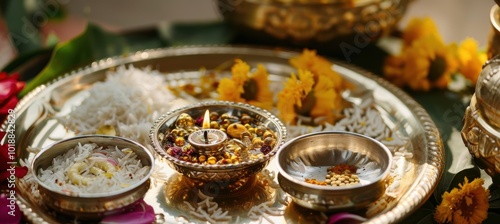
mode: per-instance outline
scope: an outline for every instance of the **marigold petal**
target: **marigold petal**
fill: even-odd
[[[440,205],[438,205],[434,214],[434,219],[439,223],[480,223],[486,219],[489,206],[488,197],[489,199],[489,190],[483,188],[484,180],[477,178],[473,181],[470,184],[466,176],[464,182],[459,184],[459,188],[452,189],[449,193],[445,192],[442,197],[442,201]]]
[[[426,18],[414,18],[410,20],[407,26],[404,30],[403,33],[403,37],[404,47],[409,46],[416,40],[423,38],[430,35],[434,35],[439,32],[438,31],[437,27],[433,20],[429,17],[424,17]]]

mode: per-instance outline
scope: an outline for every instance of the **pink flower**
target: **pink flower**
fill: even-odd
[[[6,141],[6,143],[0,145],[0,188],[4,188],[3,184],[4,185],[8,185],[9,179],[16,178],[21,178],[26,175],[28,171],[28,167],[22,167],[16,166],[16,153],[9,153],[9,146]],[[0,140],[3,139],[6,134],[5,132],[0,132]]]
[[[4,72],[0,72],[0,122],[3,122],[7,117],[14,109],[18,102],[17,94],[24,88],[25,83],[17,80],[19,79],[19,74],[8,75],[8,74]],[[27,167],[20,167],[16,166],[16,155],[14,146],[10,146],[7,141],[3,141],[5,143],[0,145],[0,187],[4,188],[2,185],[10,183],[8,179],[18,178],[22,178],[27,172]],[[5,138],[6,133],[4,132],[0,132],[0,141]]]
[[[0,204],[2,205],[0,208],[0,219],[2,223],[9,224],[15,224],[20,223],[22,216],[21,212],[14,199],[13,198],[12,194],[8,194],[0,193]]]
[[[149,205],[142,200],[130,210],[126,212],[118,214],[105,217],[100,223],[105,224],[146,224],[153,223],[156,217],[154,211],[153,207]]]
[[[356,224],[361,223],[367,220],[367,219],[358,215],[353,214],[345,212],[341,212],[341,213],[334,214],[329,217],[328,224]]]
[[[19,79],[19,74],[8,75],[8,74],[4,72],[0,72],[0,122],[3,122],[7,116],[9,112],[9,110],[14,109],[18,101],[17,94],[25,87],[25,83],[17,80]]]

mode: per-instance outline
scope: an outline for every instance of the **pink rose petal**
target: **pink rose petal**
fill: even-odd
[[[108,216],[101,220],[100,224],[146,224],[153,223],[156,219],[153,207],[147,204],[142,200],[141,200],[131,211],[115,215]]]
[[[17,89],[16,85],[17,81],[12,79],[8,79],[0,81],[0,103],[15,95],[14,93]]]
[[[0,196],[0,208],[0,217],[1,223],[10,224],[15,224],[20,223],[22,217],[21,212],[19,208],[15,202],[15,199],[14,201],[8,198],[12,195],[8,194],[1,193]]]
[[[341,212],[343,213],[338,213],[333,215],[329,217],[328,224],[339,224],[343,223],[356,224],[364,222],[367,220],[366,218],[353,214],[345,212]]]
[[[2,79],[7,79],[9,77],[7,73],[5,72],[0,72],[0,81],[4,80]]]
[[[0,116],[6,116],[8,113],[9,109],[14,109],[16,106],[18,102],[18,99],[16,97],[12,97],[7,100],[0,103]]]

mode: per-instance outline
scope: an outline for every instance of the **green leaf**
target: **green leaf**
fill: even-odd
[[[69,41],[57,44],[53,53],[50,61],[47,65],[33,80],[28,83],[20,94],[21,97],[25,95],[38,86],[46,83],[74,69],[87,65],[93,61],[108,57],[115,56],[139,50],[144,48],[140,41],[131,37],[123,37],[116,34],[108,33],[97,26],[89,23],[85,31],[81,34]],[[162,47],[162,42],[147,42],[147,47]]]
[[[457,187],[459,183],[463,182],[465,176],[471,177],[475,178],[480,176],[478,168],[474,165],[472,157],[467,148],[463,144],[460,131],[459,131],[453,126],[448,136],[442,136],[448,140],[444,142],[445,149],[445,153],[447,158],[445,163],[444,172],[442,177],[435,191],[434,192],[434,196],[437,202],[440,203],[442,194],[446,191],[448,191],[454,187]],[[465,173],[460,174],[463,170]]]
[[[434,221],[434,217],[432,212],[431,214],[429,214],[424,217],[418,222],[416,223],[419,224],[424,224],[435,223]]]
[[[46,57],[51,54],[54,49],[53,47],[49,48],[42,48],[38,50],[29,52],[27,52],[20,54],[6,65],[1,71],[7,72],[8,73],[17,72],[23,69],[21,68],[27,64],[30,64],[32,60],[36,60],[36,58],[41,57]],[[22,78],[23,74],[21,74]]]
[[[490,187],[490,196],[489,201],[490,205],[490,209],[500,209],[500,188],[496,187]]]
[[[24,6],[24,1],[20,0],[11,0],[4,3],[3,7],[5,7],[3,13],[4,15],[4,19],[6,23],[11,41],[13,43],[19,54],[36,51],[42,47],[41,35],[40,34],[34,17],[29,14],[26,10]]]
[[[37,6],[38,6],[37,10],[45,12],[46,17],[47,16],[48,20],[55,21],[60,21],[64,20],[67,16],[67,11],[64,6],[66,3],[58,1],[50,0],[37,0],[39,1]]]
[[[481,177],[480,170],[477,166],[471,168],[463,170],[453,176],[453,178],[448,188],[448,191],[452,190],[454,188],[458,188],[458,185],[464,182],[466,176],[468,178],[469,182],[473,181],[474,179],[479,178]]]
[[[417,210],[409,215],[407,218],[402,221],[402,223],[420,223],[425,220],[427,220],[427,218],[429,215],[432,219],[435,208],[435,205],[434,205],[428,201]]]
[[[441,203],[442,197],[442,193],[443,195],[445,191],[450,191],[454,188],[458,188],[460,184],[464,182],[465,177],[467,177],[469,181],[470,182],[474,180],[476,178],[480,178],[480,169],[476,166],[473,167],[468,169],[462,170],[455,174],[449,173],[445,176],[450,180],[448,181],[442,181],[439,186],[441,187],[441,189],[439,193],[437,189],[434,193],[434,197],[435,196],[438,203]]]
[[[224,23],[217,21],[213,22],[193,23],[165,23],[160,25],[159,29],[163,38],[167,41],[173,46],[187,45],[220,44],[226,44],[232,39],[233,35],[232,33]]]
[[[500,221],[500,214],[491,212],[488,212],[488,216],[486,220],[483,221],[483,224],[498,224]]]

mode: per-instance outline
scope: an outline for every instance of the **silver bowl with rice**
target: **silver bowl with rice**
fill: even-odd
[[[175,170],[187,177],[203,182],[232,182],[244,179],[256,174],[265,168],[276,153],[278,149],[284,142],[287,135],[286,128],[280,120],[269,112],[263,109],[243,103],[238,103],[223,101],[212,101],[208,102],[203,102],[174,110],[164,115],[157,119],[150,132],[151,144],[159,156]],[[257,123],[266,129],[273,132],[274,137],[272,146],[264,153],[259,153],[259,150],[247,150],[257,152],[255,158],[250,155],[247,159],[237,153],[239,158],[235,158],[230,162],[219,162],[223,160],[226,161],[229,159],[222,159],[212,164],[204,160],[196,160],[206,155],[200,153],[188,159],[184,156],[177,156],[172,154],[170,148],[165,146],[167,140],[167,136],[172,133],[181,114],[188,114],[195,119],[200,117],[207,109],[212,112],[217,112],[222,116],[226,114],[233,117],[241,117],[248,115]],[[232,146],[230,142],[224,146],[227,149],[233,146],[245,151],[245,144],[236,138],[227,138],[238,142]],[[243,127],[236,120],[229,125],[227,130],[234,126]],[[207,161],[212,156],[207,155]],[[196,159],[195,163],[191,159]],[[188,139],[187,134],[184,138]]]
[[[392,154],[386,146],[374,139],[357,133],[328,131],[308,134],[297,137],[287,142],[277,153],[278,167],[279,172],[278,179],[281,188],[291,196],[293,201],[299,205],[308,208],[321,211],[344,210],[360,209],[373,202],[385,194],[385,191],[390,169],[392,165]],[[345,167],[351,168],[351,170],[345,169]]]
[[[100,219],[107,215],[119,213],[143,198],[150,186],[149,178],[153,171],[154,159],[152,155],[145,147],[134,141],[122,137],[99,135],[86,135],[65,139],[54,143],[42,149],[34,158],[31,167],[41,196],[44,203],[56,211],[81,220],[93,220]]]

